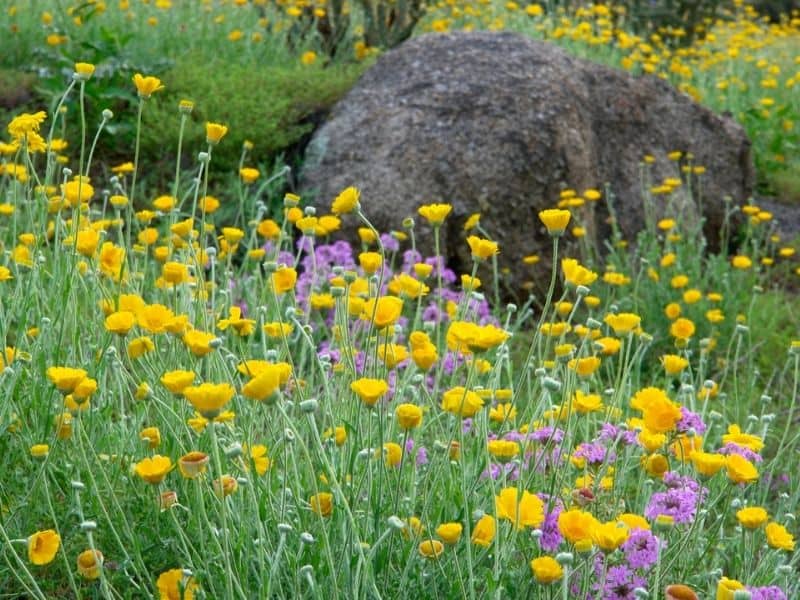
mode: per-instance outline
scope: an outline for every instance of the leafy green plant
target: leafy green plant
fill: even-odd
[[[360,66],[324,67],[299,65],[262,67],[257,69],[254,65],[200,64],[186,59],[163,75],[165,93],[153,98],[145,114],[142,154],[156,159],[156,164],[174,165],[174,157],[169,154],[177,147],[178,127],[176,116],[180,99],[198,99],[184,135],[184,148],[202,149],[205,145],[205,121],[223,122],[230,128],[226,139],[214,151],[214,161],[230,171],[237,167],[245,139],[253,143],[257,161],[271,162],[277,155],[288,151],[313,129],[313,118],[324,112],[350,88],[361,71]]]

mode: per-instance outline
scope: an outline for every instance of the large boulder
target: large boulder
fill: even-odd
[[[512,286],[517,288],[532,275],[521,259],[526,255],[542,251],[546,263],[550,241],[537,217],[538,210],[555,206],[563,189],[611,188],[617,222],[625,236],[634,236],[644,223],[642,161],[646,153],[657,159],[649,168],[653,185],[668,177],[681,177],[681,164],[669,160],[666,154],[678,150],[695,155],[693,164],[706,167],[701,186],[702,203],[679,206],[686,218],[698,218],[692,207],[701,205],[712,240],[723,219],[725,195],[740,203],[750,195],[754,178],[749,142],[742,128],[728,117],[718,116],[655,76],[637,77],[569,55],[556,46],[511,33],[424,34],[383,55],[332,112],[312,138],[301,177],[301,190],[324,205],[349,184],[361,188],[364,212],[379,230],[395,229],[423,203],[448,202],[455,207],[443,230],[443,252],[454,268],[467,272],[471,263],[462,227],[469,214],[481,212],[481,224],[501,246],[500,265],[510,268]],[[595,221],[588,227],[600,237],[607,235],[608,207],[604,200],[585,213]],[[424,230],[417,235],[425,251],[431,248]]]

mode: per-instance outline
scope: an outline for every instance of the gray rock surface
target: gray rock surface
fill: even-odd
[[[694,164],[706,166],[702,184],[702,207],[712,242],[722,220],[724,195],[742,203],[751,194],[754,178],[749,142],[742,128],[730,118],[717,116],[655,76],[637,77],[571,56],[560,48],[511,33],[424,34],[385,54],[364,75],[311,138],[300,189],[323,207],[342,189],[353,184],[361,189],[363,210],[380,231],[400,228],[403,217],[415,216],[423,249],[430,250],[430,236],[415,211],[422,203],[449,202],[455,207],[443,230],[443,251],[453,267],[467,273],[471,262],[461,226],[472,212],[482,212],[481,224],[501,245],[500,265],[510,268],[511,289],[517,289],[532,273],[520,258],[541,251],[545,267],[551,243],[538,219],[538,210],[555,206],[561,190],[611,187],[618,223],[626,236],[632,237],[643,225],[641,162],[645,153],[657,157],[651,168],[655,183],[666,177],[679,177],[680,168],[665,155],[674,150],[694,153]],[[600,244],[607,233],[608,210],[604,199],[593,208],[591,229]],[[685,218],[698,218],[692,202],[679,207]]]

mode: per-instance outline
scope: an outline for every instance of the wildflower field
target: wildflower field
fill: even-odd
[[[442,224],[455,218],[448,198],[432,198],[388,231],[376,231],[357,181],[334,198],[300,198],[281,153],[306,132],[277,133],[300,124],[303,114],[273,119],[260,147],[241,115],[232,115],[227,93],[170,99],[170,62],[227,60],[247,70],[262,60],[291,81],[325,81],[331,102],[375,54],[404,34],[367,12],[335,3],[123,1],[72,6],[42,1],[4,9],[3,68],[26,61],[39,68],[40,94],[52,93],[50,105],[8,111],[0,150],[0,598],[550,598],[783,599],[800,597],[795,539],[800,488],[796,404],[800,382],[797,239],[781,239],[758,200],[728,204],[720,250],[707,245],[700,223],[684,217],[707,173],[684,147],[669,154],[675,175],[664,182],[650,181],[651,156],[641,151],[643,225],[636,238],[593,239],[595,206],[613,201],[613,186],[564,191],[538,216],[551,253],[525,257],[535,285],[524,304],[496,301],[504,254],[476,213],[461,223],[473,270],[456,274],[440,256],[417,252],[418,224],[431,225],[436,249]],[[633,32],[619,7],[587,5],[568,10],[535,4],[444,2],[417,16],[410,33],[465,28],[508,28],[528,32],[625,68],[663,76],[717,110],[730,110],[750,131],[764,188],[791,198],[798,178],[800,15],[771,23],[741,4],[703,25],[690,45],[671,43],[688,31]],[[340,240],[343,225],[357,229],[358,240]],[[394,3],[395,16],[414,7]]]

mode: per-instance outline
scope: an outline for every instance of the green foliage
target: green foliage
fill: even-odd
[[[205,149],[205,121],[225,123],[229,128],[229,133],[214,151],[214,160],[222,169],[236,170],[244,141],[249,139],[254,145],[254,155],[259,162],[271,162],[276,155],[287,152],[313,129],[314,120],[331,107],[351,86],[362,70],[359,66],[338,66],[327,68],[297,65],[257,67],[253,65],[212,63],[206,64],[185,60],[163,75],[165,91],[153,96],[145,109],[141,151],[148,157],[158,157],[156,164],[172,169],[178,140],[179,122],[175,117],[180,99],[199,99],[184,133],[184,149]]]

